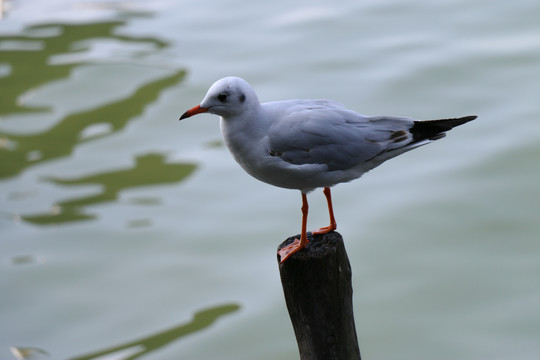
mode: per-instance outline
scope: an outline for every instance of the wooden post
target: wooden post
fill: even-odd
[[[335,231],[327,234],[313,236],[308,235],[309,242],[305,249],[301,250],[279,265],[280,274],[286,302],[297,340],[301,360],[361,360],[354,321],[352,302],[351,268],[341,235]],[[287,245],[300,236],[297,235],[286,240],[280,245],[279,249]],[[278,254],[278,264],[280,259]]]

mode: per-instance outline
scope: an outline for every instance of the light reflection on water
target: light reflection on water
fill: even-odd
[[[84,214],[82,210],[87,206],[117,200],[119,192],[134,187],[180,182],[194,171],[196,165],[190,164],[166,164],[162,155],[158,154],[149,154],[136,158],[136,164],[132,169],[120,170],[73,179],[57,179],[53,178],[43,179],[55,184],[67,186],[73,186],[89,184],[94,185],[100,185],[102,191],[98,194],[56,203],[51,212],[46,214],[21,217],[26,221],[36,224],[59,224],[59,223],[94,219],[93,215]]]
[[[211,325],[221,317],[225,315],[239,310],[239,306],[235,304],[229,304],[218,306],[196,312],[191,322],[169,329],[165,330],[147,337],[141,338],[116,346],[84,355],[71,358],[71,360],[89,360],[97,358],[104,359],[111,359],[119,353],[123,355],[121,358],[126,360],[139,358],[151,352],[158,350],[172,342],[177,341],[183,337],[205,329]]]
[[[0,24],[0,248],[3,269],[0,273],[0,358],[11,358],[10,347],[52,358],[127,358],[258,359],[297,358],[297,350],[281,293],[274,252],[278,243],[299,231],[299,194],[272,188],[247,177],[234,163],[220,141],[217,120],[209,116],[178,124],[178,115],[201,100],[210,84],[223,75],[247,77],[264,101],[295,97],[329,97],[363,113],[413,116],[423,118],[477,114],[480,119],[449,134],[446,139],[385,164],[357,182],[336,187],[334,194],[337,220],[351,259],[361,353],[367,358],[438,358],[442,354],[459,359],[540,357],[537,276],[540,271],[538,165],[540,121],[535,74],[539,73],[538,4],[530,1],[499,3],[350,2],[327,4],[220,2],[84,2],[61,0],[46,2],[20,1]],[[323,196],[310,193],[310,228],[327,224]],[[207,314],[200,324],[176,320]]]
[[[164,89],[176,84],[184,78],[186,71],[180,70],[174,74],[147,84],[139,88],[127,98],[84,111],[70,114],[45,131],[35,134],[0,133],[5,144],[4,151],[0,152],[0,161],[3,165],[0,171],[0,177],[9,177],[19,174],[28,167],[53,159],[70,155],[78,144],[91,139],[84,135],[85,130],[96,124],[108,124],[110,128],[103,136],[122,130],[130,120],[141,114],[146,106],[154,101]],[[90,39],[109,38],[120,40],[124,42],[134,41],[139,42],[151,42],[159,48],[166,45],[161,41],[145,38],[133,38],[114,35],[113,30],[124,22],[117,22],[77,25],[69,25],[51,24],[32,27],[28,30],[34,32],[39,29],[60,28],[59,35],[55,36],[39,37],[43,46],[30,52],[24,44],[28,41],[34,44],[33,36],[1,37],[0,41],[11,43],[16,40],[22,44],[22,49],[18,46],[4,50],[2,60],[8,63],[11,69],[10,75],[2,79],[2,86],[9,89],[1,99],[0,114],[22,114],[30,112],[47,112],[53,110],[47,107],[28,106],[25,102],[19,101],[21,96],[41,85],[68,77],[76,66],[81,66],[78,62],[60,65],[56,64],[51,65],[49,60],[56,55],[83,51],[79,44]],[[101,137],[93,135],[92,140]]]

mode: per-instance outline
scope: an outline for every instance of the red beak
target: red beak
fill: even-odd
[[[179,119],[179,120],[183,120],[184,119],[200,113],[203,113],[208,111],[208,108],[204,108],[199,105],[196,106],[186,111]]]

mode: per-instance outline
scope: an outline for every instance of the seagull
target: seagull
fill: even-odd
[[[336,184],[354,180],[387,160],[444,137],[446,131],[475,119],[474,115],[457,118],[421,121],[406,117],[382,116],[367,116],[348,109],[340,103],[327,99],[307,100],[287,100],[261,103],[255,91],[244,79],[237,77],[224,77],[213,84],[200,104],[186,111],[179,121],[201,113],[208,113],[221,116],[220,127],[224,142],[240,166],[249,174],[259,180],[278,187],[300,190],[302,200],[302,225],[300,238],[278,251],[282,263],[307,245],[307,226],[308,208],[307,193],[317,188],[322,188],[327,201],[330,225],[313,231],[312,234],[325,234],[335,230],[337,225],[334,215],[330,188]]]

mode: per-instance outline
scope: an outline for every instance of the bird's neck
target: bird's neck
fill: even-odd
[[[220,122],[221,132],[224,140],[227,146],[236,159],[241,164],[249,159],[254,152],[258,152],[254,147],[262,146],[262,140],[266,135],[269,125],[267,120],[260,110],[260,108],[241,115],[232,117],[221,118]]]
[[[221,131],[225,141],[242,141],[242,139],[246,137],[252,140],[255,139],[259,139],[264,136],[268,127],[267,121],[262,111],[261,107],[253,107],[250,111],[244,112],[240,115],[225,117],[221,117],[220,123]]]

